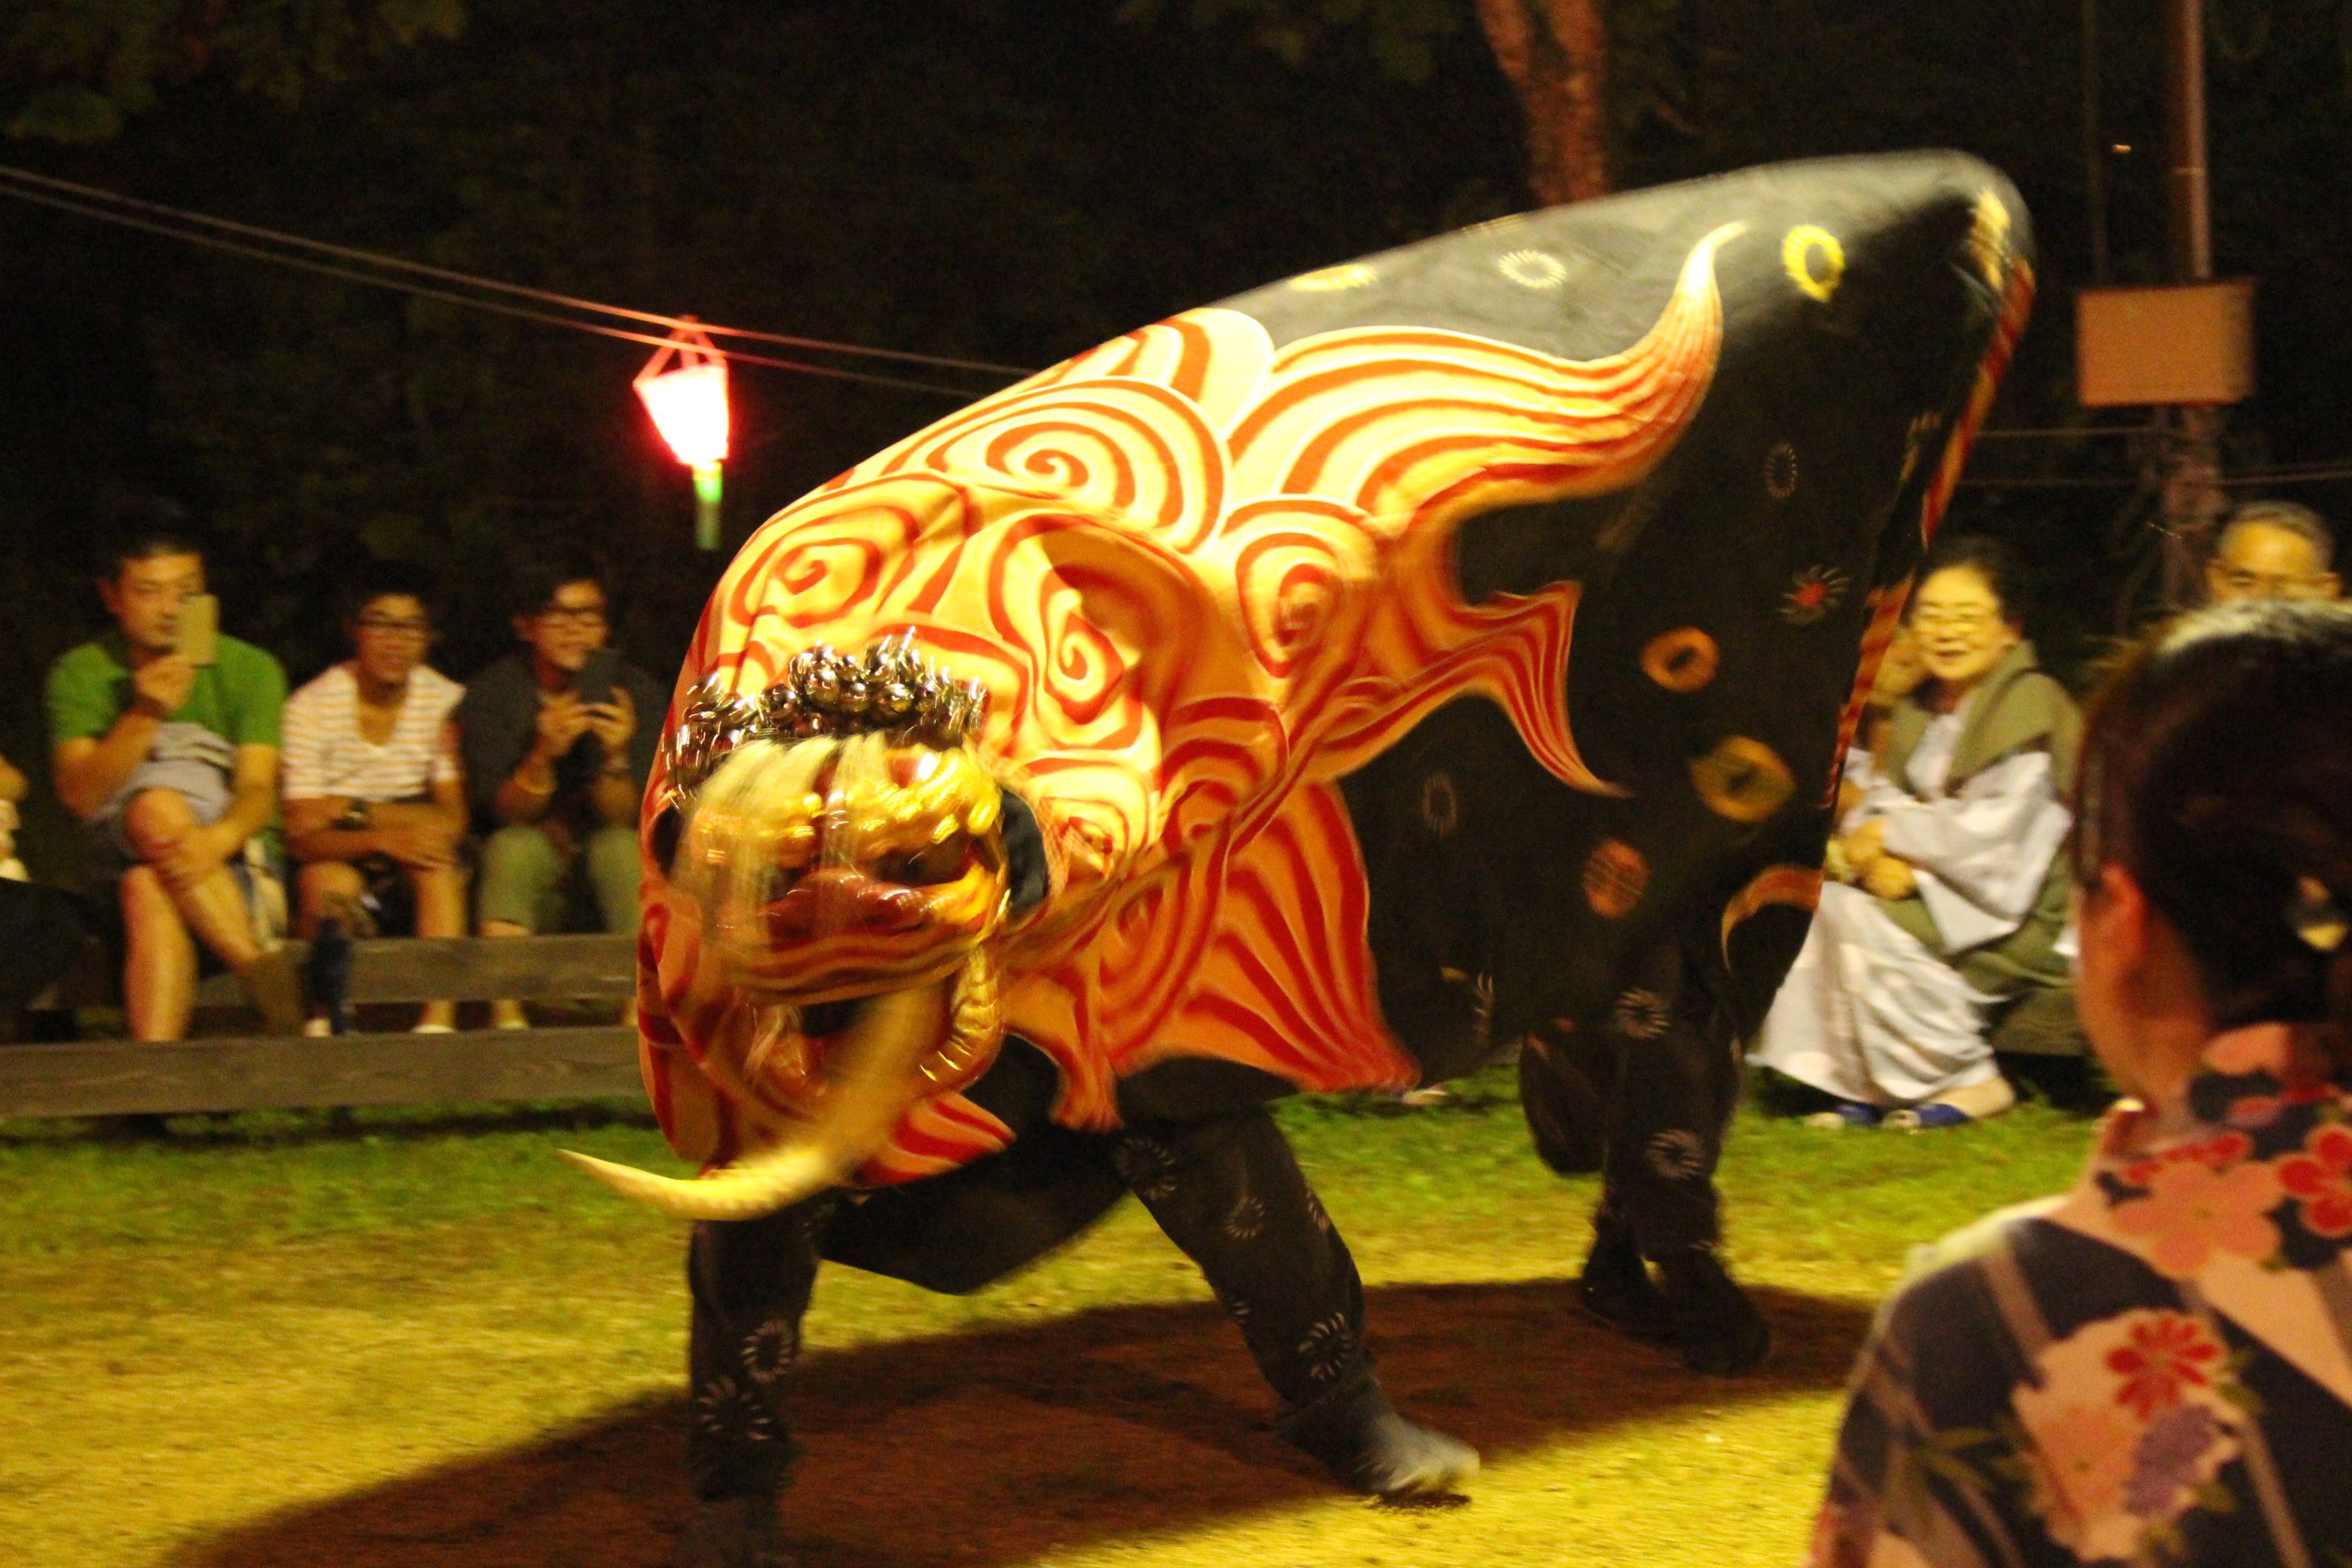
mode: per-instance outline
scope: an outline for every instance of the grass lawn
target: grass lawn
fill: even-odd
[[[1491,1077],[1428,1111],[1357,1101],[1297,1102],[1282,1114],[1371,1288],[1370,1329],[1399,1405],[1478,1444],[1488,1465],[1465,1505],[1389,1510],[1335,1495],[1266,1428],[1271,1400],[1197,1277],[1131,1203],[1066,1253],[974,1297],[950,1300],[839,1268],[820,1281],[795,1409],[807,1453],[786,1515],[809,1568],[920,1568],[926,1564],[1356,1565],[1790,1563],[1805,1542],[1844,1373],[1872,1309],[1913,1245],[1993,1206],[2063,1186],[2077,1168],[2088,1124],[2037,1106],[1958,1133],[1827,1133],[1743,1113],[1724,1172],[1733,1260],[1776,1328],[1776,1353],[1758,1374],[1711,1380],[1580,1320],[1570,1303],[1596,1183],[1556,1181],[1534,1162],[1507,1080]],[[631,1116],[384,1114],[337,1129],[311,1115],[181,1121],[168,1141],[98,1143],[39,1123],[0,1127],[0,1561],[30,1568],[653,1568],[684,1515],[682,1227],[622,1205],[551,1158],[558,1145],[673,1170],[655,1131]]]

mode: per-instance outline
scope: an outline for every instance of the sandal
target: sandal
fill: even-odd
[[[1932,1100],[1890,1113],[1885,1117],[1884,1125],[1900,1130],[1916,1131],[1960,1127],[2006,1111],[2017,1103],[2014,1089],[2004,1078],[1997,1076],[1983,1082],[1952,1089]]]
[[[1891,1118],[1885,1118],[1878,1108],[1859,1102],[1840,1100],[1833,1101],[1832,1108],[1807,1116],[1801,1119],[1804,1126],[1827,1130],[1865,1129],[1881,1125],[1883,1120],[1892,1125]]]

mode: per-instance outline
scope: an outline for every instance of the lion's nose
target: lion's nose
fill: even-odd
[[[856,869],[826,867],[809,873],[766,910],[766,922],[771,940],[782,942],[799,942],[815,936],[849,931],[883,935],[905,933],[919,926],[925,919],[925,900],[914,889],[878,881]]]

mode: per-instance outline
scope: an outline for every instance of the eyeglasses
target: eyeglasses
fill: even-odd
[[[543,624],[559,627],[567,626],[588,629],[600,628],[607,625],[606,611],[601,607],[559,607],[543,609],[537,617]]]
[[[354,623],[361,630],[383,636],[424,637],[432,634],[433,626],[430,620],[362,616]]]
[[[1980,611],[1946,612],[1935,609],[1925,609],[1914,613],[1910,620],[1915,629],[1925,632],[1949,630],[1966,634],[1982,634],[2000,624],[1999,616]]]

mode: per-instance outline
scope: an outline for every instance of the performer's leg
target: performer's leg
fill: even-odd
[[[1669,1328],[1694,1369],[1730,1373],[1755,1364],[1769,1349],[1769,1329],[1719,1261],[1719,1200],[1712,1179],[1737,1099],[1739,1066],[1733,1023],[1703,989],[1688,981],[1679,954],[1667,950],[1649,966],[1644,980],[1620,998],[1609,1021],[1623,1056],[1609,1131],[1603,1197],[1595,1220],[1595,1243],[1585,1282],[1586,1300],[1597,1312],[1640,1332]],[[1666,1316],[1661,1325],[1647,1298],[1645,1260],[1656,1266]]]
[[[794,1449],[784,1425],[782,1396],[799,1352],[801,1325],[816,1274],[818,1239],[835,1198],[827,1194],[759,1220],[696,1225],[687,1266],[692,1308],[689,1351],[690,1411],[688,1458],[690,1483],[701,1508],[676,1559],[682,1568],[765,1568],[786,1562],[778,1535],[776,1502],[789,1477]]]
[[[1351,1257],[1319,1205],[1269,1113],[1260,1108],[1201,1120],[1134,1123],[1118,1146],[1118,1171],[1170,1237],[1198,1264],[1286,1408],[1277,1425],[1283,1435],[1351,1487],[1384,1495],[1443,1491],[1476,1471],[1477,1457],[1466,1445],[1405,1422],[1387,1402],[1364,1342],[1362,1287]]]

